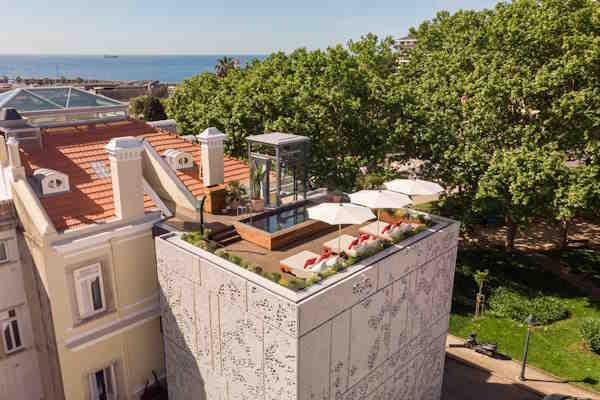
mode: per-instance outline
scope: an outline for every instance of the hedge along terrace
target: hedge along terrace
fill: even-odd
[[[600,304],[576,290],[551,273],[540,271],[530,256],[517,252],[510,254],[494,249],[467,248],[459,251],[457,263],[450,328],[450,333],[465,338],[472,332],[477,332],[480,341],[497,342],[500,352],[518,361],[522,358],[523,344],[526,328],[524,321],[528,314],[533,314],[540,322],[534,330],[530,345],[528,362],[557,376],[600,392],[600,355],[593,352],[600,341]],[[473,318],[475,298],[478,288],[474,278],[475,272],[484,268],[490,271],[484,287],[487,298],[487,309],[483,317]]]
[[[217,244],[209,239],[209,233],[207,230],[203,236],[199,231],[185,233],[180,237],[188,243],[210,252],[243,268],[290,289],[296,291],[301,290],[317,283],[328,277],[340,272],[362,260],[374,255],[380,251],[400,242],[423,231],[434,224],[432,220],[419,214],[417,217],[420,222],[420,225],[400,234],[392,240],[381,240],[377,246],[369,249],[356,257],[346,256],[340,257],[340,261],[336,264],[308,278],[302,278],[287,274],[276,272],[265,271],[262,266],[250,262],[244,259],[240,256],[223,248],[218,248]]]

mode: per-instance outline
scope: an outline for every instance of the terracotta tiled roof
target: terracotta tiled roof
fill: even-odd
[[[139,135],[148,141],[158,153],[161,157],[165,151],[169,149],[174,149],[184,151],[190,153],[194,160],[194,167],[189,169],[175,171],[179,178],[195,197],[200,196],[204,194],[204,185],[200,178],[199,167],[201,164],[201,154],[200,145],[191,143],[174,134],[161,131]],[[249,176],[249,170],[246,163],[237,159],[225,157],[224,162],[224,182],[228,183],[235,180],[240,181],[247,180]]]
[[[43,132],[43,150],[21,150],[22,160],[28,176],[39,168],[50,168],[69,175],[70,191],[66,193],[42,197],[41,202],[57,230],[73,229],[85,225],[103,222],[115,216],[111,178],[98,176],[92,166],[92,162],[102,162],[109,172],[108,155],[104,147],[112,138],[126,136],[135,136],[147,139],[160,155],[167,149],[171,148],[184,150],[192,154],[196,164],[200,164],[200,146],[186,141],[172,134],[157,130],[140,121],[124,121],[112,123],[47,129]],[[193,169],[175,172],[194,196],[203,195],[204,189],[196,165]],[[248,179],[248,168],[244,162],[225,157],[225,181]],[[156,210],[156,206],[146,194],[144,198],[146,211]]]

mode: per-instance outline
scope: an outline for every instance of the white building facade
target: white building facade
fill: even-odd
[[[11,199],[0,200],[0,326],[2,337],[0,341],[0,399],[23,400],[39,400],[44,398],[42,389],[36,348],[34,342],[30,311],[23,278],[24,271],[15,218]]]
[[[162,293],[161,307],[170,400],[413,400],[440,400],[445,356],[445,341],[448,327],[458,240],[459,223],[435,217],[437,224],[425,231],[366,259],[342,272],[300,292],[292,292],[183,241],[176,232],[156,238],[158,275]]]

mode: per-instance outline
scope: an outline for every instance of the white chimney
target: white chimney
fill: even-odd
[[[142,167],[141,154],[143,150],[142,142],[138,139],[134,137],[113,138],[105,147],[109,155],[115,213],[118,219],[127,219],[140,217],[144,215],[144,197]]]
[[[5,139],[3,135],[0,135],[0,166],[5,168],[8,164],[8,151]]]
[[[202,176],[203,182],[206,187],[222,184],[224,183],[224,157],[223,142],[226,136],[216,128],[210,127],[199,135],[198,134],[198,139],[201,144],[202,172]]]
[[[6,143],[6,147],[8,154],[8,163],[11,167],[16,168],[21,167],[21,161],[18,141],[14,137],[10,137]]]

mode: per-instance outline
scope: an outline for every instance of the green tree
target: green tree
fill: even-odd
[[[537,218],[545,218],[552,213],[552,204],[556,191],[564,177],[564,168],[566,157],[561,153],[549,147],[539,149],[522,147],[514,150],[501,150],[496,152],[491,159],[489,167],[480,180],[476,198],[480,201],[480,206],[484,208],[491,206],[500,210],[504,216],[507,229],[505,245],[510,252],[514,247],[514,242],[518,228],[527,225]]]
[[[387,145],[397,116],[401,114],[402,87],[396,87],[388,78],[395,73],[395,57],[391,39],[379,40],[375,35],[369,35],[358,41],[314,51],[299,49],[289,54],[275,53],[261,61],[255,61],[240,69],[230,72],[221,80],[212,74],[204,73],[182,82],[169,99],[167,110],[170,117],[175,118],[184,133],[200,132],[208,126],[215,126],[230,136],[226,146],[227,153],[237,156],[246,157],[246,136],[271,131],[284,131],[312,137],[311,158],[311,175],[315,178],[314,184],[332,186],[349,189],[354,186],[360,167],[367,165],[380,165],[389,149]]]
[[[139,96],[130,100],[129,105],[129,114],[134,117],[149,121],[157,121],[167,119],[164,107],[162,102],[159,98],[152,96],[145,95],[143,96]]]
[[[600,212],[600,167],[586,165],[573,168],[566,171],[556,191],[553,203],[555,219],[559,221],[562,233],[561,238],[561,248],[566,248],[568,244],[569,229],[574,218],[598,215]]]
[[[479,11],[441,12],[432,20],[422,24],[410,34],[419,40],[407,63],[399,66],[399,73],[393,77],[398,86],[405,86],[406,117],[396,120],[395,143],[403,143],[413,156],[427,161],[425,172],[453,188],[452,195],[463,204],[465,220],[473,213],[480,178],[486,174],[495,153],[524,146],[541,147],[549,143],[581,160],[599,165],[600,151],[600,4],[591,0],[516,0],[498,4],[494,9]]]
[[[239,67],[239,61],[231,57],[225,56],[218,60],[215,66],[215,75],[219,78],[225,78],[229,72]]]

